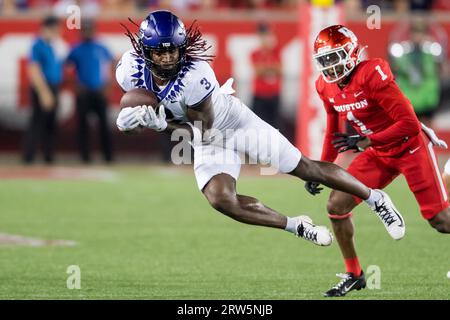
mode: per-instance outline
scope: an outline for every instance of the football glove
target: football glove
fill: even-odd
[[[425,125],[426,124],[421,123],[421,127],[422,129],[428,137],[434,146],[437,146],[441,148],[446,149],[448,148],[447,143],[443,140],[438,138],[434,131],[435,130],[433,130]]]
[[[137,116],[142,112],[142,110],[141,106],[136,106],[138,107],[129,107],[123,108],[120,112],[116,121],[116,125],[120,131],[130,131],[138,127],[139,125],[139,121]]]
[[[356,150],[353,152],[361,152],[365,150],[356,144],[360,141],[365,139],[367,137],[356,134],[357,135],[351,135],[344,133],[334,133],[334,136],[339,138],[337,138],[332,140],[332,143],[337,150],[338,148],[338,153],[341,153],[350,150]]]
[[[158,113],[157,115],[155,111],[152,106],[146,106],[142,106],[143,111],[137,114],[137,118],[140,125],[147,128],[152,129],[158,132],[164,131],[167,128],[168,124],[167,125],[165,110],[163,105],[159,106]]]
[[[314,196],[317,194],[319,194],[323,188],[319,187],[320,185],[320,183],[314,182],[306,182],[305,184],[305,188],[308,192]]]

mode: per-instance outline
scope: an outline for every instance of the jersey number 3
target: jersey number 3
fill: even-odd
[[[204,85],[206,90],[209,90],[211,86],[211,84],[206,78],[202,78],[200,82],[201,85]]]

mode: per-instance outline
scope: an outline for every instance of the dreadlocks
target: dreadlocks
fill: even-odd
[[[187,60],[192,61],[208,61],[208,62],[213,60],[214,56],[206,54],[206,53],[212,46],[207,44],[206,40],[202,39],[202,34],[197,25],[196,26],[197,21],[195,19],[194,21],[187,30],[187,35],[186,56]]]
[[[210,55],[206,53],[211,47],[202,37],[202,34],[197,25],[197,20],[194,20],[190,27],[186,31],[187,42],[186,43],[186,61],[190,62],[197,61],[205,61],[209,62],[213,60],[214,55]],[[139,43],[139,37],[138,33],[132,33],[129,29],[125,24],[121,23],[122,27],[126,30],[125,34],[130,40],[133,48],[138,56],[143,56],[143,52]],[[139,29],[139,25],[130,18],[127,19],[135,26]]]

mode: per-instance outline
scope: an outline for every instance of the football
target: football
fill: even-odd
[[[156,95],[152,92],[146,89],[142,88],[137,88],[129,91],[125,93],[122,97],[120,101],[120,108],[130,107],[134,107],[142,105],[152,106],[155,110],[159,102],[158,101]]]

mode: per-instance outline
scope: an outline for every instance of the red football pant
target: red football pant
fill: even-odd
[[[425,134],[420,134],[405,150],[393,157],[378,156],[371,147],[354,159],[347,170],[351,174],[369,187],[375,189],[383,189],[400,174],[404,175],[411,191],[413,192],[418,203],[423,217],[428,220],[432,218],[438,213],[449,206],[447,191],[439,170],[432,144]],[[362,199],[355,197],[358,204]]]

